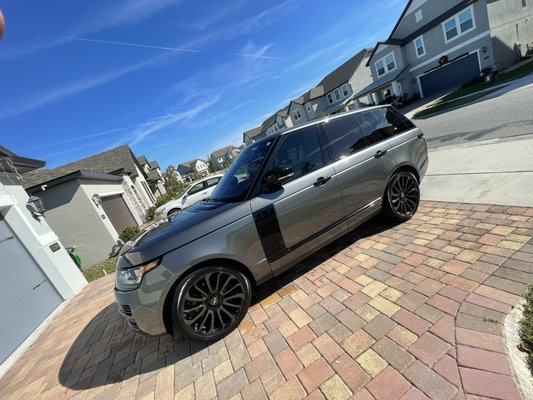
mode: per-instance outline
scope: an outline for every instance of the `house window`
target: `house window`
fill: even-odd
[[[348,85],[347,84],[343,84],[345,85],[342,85],[341,89],[342,89],[343,96],[345,97],[349,95]]]
[[[422,36],[414,40],[416,53],[418,58],[419,58],[425,55],[425,48],[423,38]]]
[[[295,119],[295,121],[296,121],[302,118],[300,111],[300,109],[296,109],[293,113],[293,115]]]
[[[333,104],[334,102],[334,101],[332,93],[328,93],[327,98],[328,98],[328,102],[329,104]]]
[[[473,10],[472,6],[467,9],[459,13],[450,19],[444,22],[443,25],[444,33],[445,37],[445,41],[448,42],[476,28],[473,14]]]
[[[415,14],[415,18],[417,24],[419,22],[423,19],[423,15],[422,10],[418,10]]]
[[[378,76],[381,76],[395,69],[396,69],[396,65],[395,60],[394,53],[391,52],[386,56],[382,58],[375,63],[376,71],[377,69]]]
[[[375,63],[378,75],[379,76],[380,76],[386,73],[383,60],[381,60]]]
[[[339,89],[335,89],[334,94],[336,102],[337,100],[338,102],[341,98]]]
[[[306,108],[307,112],[311,112],[312,110],[311,102],[310,104],[309,102],[306,106]]]

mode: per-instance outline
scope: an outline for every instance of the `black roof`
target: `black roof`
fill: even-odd
[[[121,172],[128,174],[133,177],[138,176],[137,167],[144,176],[144,173],[131,149],[126,145],[124,145],[83,159],[69,164],[52,169],[44,169],[34,171],[24,174],[24,186],[26,189],[41,185],[50,181],[72,173],[78,171],[83,171],[104,174],[115,174]]]

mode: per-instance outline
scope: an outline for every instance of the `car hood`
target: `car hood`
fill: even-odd
[[[124,245],[121,251],[118,266],[123,268],[140,264],[157,258],[171,251],[223,227],[250,214],[250,202],[233,203],[211,202],[200,202],[182,212],[174,218],[150,225]]]

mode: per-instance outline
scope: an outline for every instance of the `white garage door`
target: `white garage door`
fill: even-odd
[[[4,361],[61,302],[61,299],[34,261],[13,233],[0,214],[0,364]]]

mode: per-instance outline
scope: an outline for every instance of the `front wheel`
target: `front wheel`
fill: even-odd
[[[201,269],[193,273],[177,286],[174,296],[173,320],[175,329],[192,341],[208,342],[215,341],[227,335],[237,327],[245,316],[251,301],[251,286],[249,280],[241,272],[222,266],[214,266]]]
[[[384,211],[387,217],[392,220],[398,222],[403,222],[409,220],[415,213],[418,207],[420,199],[420,193],[418,181],[412,173],[407,171],[400,171],[392,177],[387,186],[385,199],[384,202]]]
[[[168,218],[173,218],[180,214],[181,214],[182,210],[180,209],[173,209],[169,211],[167,215]]]

